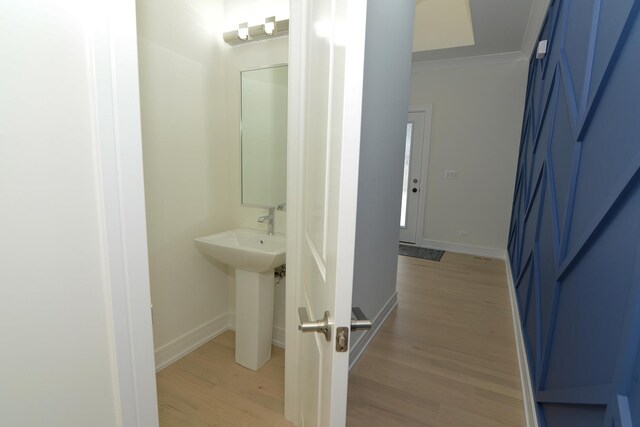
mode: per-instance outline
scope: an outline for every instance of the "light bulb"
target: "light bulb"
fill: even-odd
[[[248,22],[243,23],[239,24],[239,27],[237,31],[238,37],[239,39],[244,41],[248,40],[249,36]]]
[[[267,35],[272,36],[275,34],[276,27],[276,23],[275,16],[271,17],[265,18],[264,31]]]

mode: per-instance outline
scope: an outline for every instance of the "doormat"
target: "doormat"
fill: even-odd
[[[406,245],[399,244],[399,255],[412,257],[425,259],[435,261],[440,261],[445,251]]]

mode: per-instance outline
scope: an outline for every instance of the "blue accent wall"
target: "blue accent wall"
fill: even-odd
[[[548,54],[540,61],[532,55],[508,246],[540,423],[547,427],[640,427],[640,6],[640,0],[552,0],[539,38],[549,42]]]

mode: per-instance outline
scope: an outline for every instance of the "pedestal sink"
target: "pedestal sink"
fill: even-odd
[[[219,261],[235,268],[236,278],[236,340],[235,361],[241,365],[256,371],[271,358],[271,350],[273,323],[274,281],[274,269],[286,262],[286,241],[283,235],[268,235],[263,232],[245,229],[236,229],[195,239],[196,247],[207,259]]]

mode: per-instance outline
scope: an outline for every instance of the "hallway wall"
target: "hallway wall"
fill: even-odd
[[[507,62],[500,62],[500,55],[488,63],[467,62],[462,65],[437,63],[414,63],[412,72],[410,105],[433,104],[429,166],[426,193],[426,204],[423,236],[418,236],[418,243],[428,247],[477,252],[484,255],[502,257],[506,248],[511,201],[526,85],[527,62],[511,59]],[[445,170],[457,170],[457,179],[445,179]]]
[[[571,0],[554,0],[538,39],[548,41],[548,52],[542,60],[531,60],[523,133],[519,157],[509,243],[509,255],[540,425],[548,427],[640,427],[640,170],[640,79],[640,2],[636,0],[610,2]]]
[[[414,7],[412,0],[404,0],[391,3],[381,0],[370,0],[368,6],[363,95],[362,126],[358,186],[358,199],[352,305],[361,307],[366,315],[374,322],[374,329],[378,327],[395,303],[398,241],[398,220],[400,216],[401,191],[404,153],[404,146],[393,141],[404,141],[409,95],[413,17]],[[356,332],[352,336],[350,355],[352,363],[355,356],[371,333]],[[398,26],[392,29],[388,25],[389,21]],[[386,25],[387,32],[377,31]],[[387,64],[401,64],[392,68]]]

